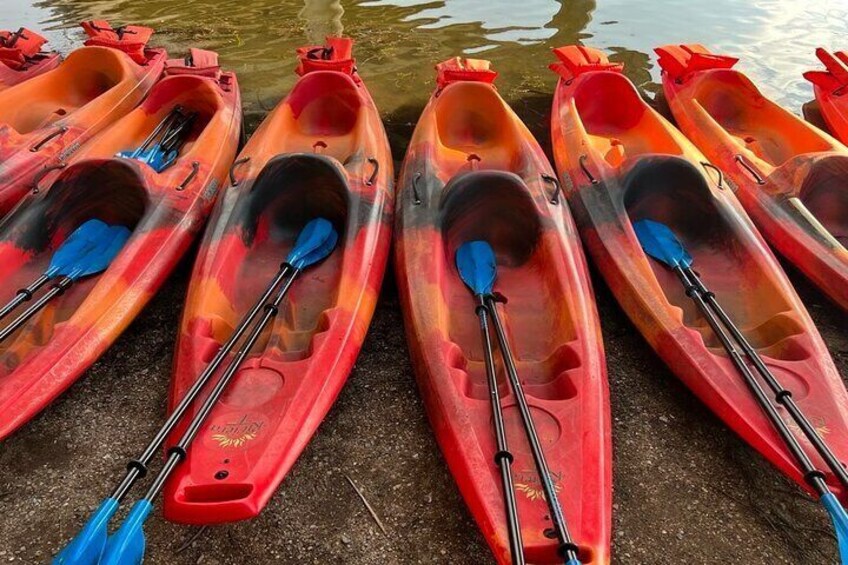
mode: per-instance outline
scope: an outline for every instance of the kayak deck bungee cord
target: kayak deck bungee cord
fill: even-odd
[[[663,89],[673,115],[680,128],[712,163],[733,181],[736,196],[767,241],[837,304],[848,312],[848,153],[848,149],[833,138],[763,96],[746,75],[734,69],[736,58],[711,53],[701,45],[669,45],[656,49],[663,72]]]
[[[72,383],[113,343],[160,287],[200,231],[236,154],[241,128],[240,94],[234,73],[220,71],[215,53],[194,50],[196,62],[206,61],[203,74],[198,67],[186,66],[182,59],[169,62],[165,75],[141,105],[96,137],[72,159],[67,168],[46,176],[41,190],[30,194],[0,224],[0,260],[6,272],[0,284],[0,300],[4,303],[45,273],[54,253],[78,226],[95,219],[131,230],[132,235],[102,275],[80,280],[0,344],[0,438],[7,436],[41,410]],[[181,143],[178,158],[160,173],[138,159],[117,157],[117,153],[137,148],[177,106],[197,115]]]
[[[53,69],[60,64],[61,58],[60,53],[42,51],[43,45],[47,42],[45,38],[31,30],[22,27],[15,31],[0,30],[0,91]]]
[[[552,140],[558,168],[584,243],[619,303],[652,347],[686,385],[728,425],[788,476],[809,490],[802,469],[746,385],[714,331],[673,272],[645,255],[631,223],[643,219],[661,222],[673,230],[687,248],[705,285],[720,299],[723,308],[767,368],[791,394],[794,401],[817,428],[827,428],[827,443],[841,462],[848,458],[848,394],[819,334],[781,268],[732,193],[734,187],[687,139],[644,102],[633,85],[622,73],[622,65],[609,62],[601,51],[573,46],[555,50],[560,62],[552,67],[561,76],[555,93],[552,120]],[[798,438],[816,468],[827,470],[827,465],[803,436]],[[844,501],[846,490],[833,472],[825,471],[826,484]]]
[[[431,425],[459,489],[499,563],[519,562],[540,563],[573,562],[573,542],[581,564],[609,564],[611,501],[611,454],[608,385],[599,325],[585,263],[575,229],[550,166],[539,145],[491,84],[497,75],[487,61],[452,59],[437,66],[437,86],[415,128],[400,177],[396,234],[396,273],[413,365]],[[480,302],[465,286],[456,265],[458,249],[475,241],[493,249],[498,277],[491,292],[506,303]],[[558,501],[570,540],[559,540],[528,436],[504,361],[513,360]],[[481,315],[491,323],[488,340],[481,338]],[[506,348],[501,345],[494,314],[500,317]],[[502,410],[503,435],[492,426]],[[491,356],[486,354],[486,341],[492,344]],[[498,384],[493,390],[489,384],[494,377]]]

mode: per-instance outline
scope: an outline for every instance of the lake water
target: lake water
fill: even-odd
[[[324,0],[287,1],[273,0],[118,0],[5,0],[0,3],[0,29],[25,25],[43,31],[58,50],[69,51],[82,39],[79,20],[102,17],[116,24],[137,23],[157,28],[153,43],[166,46],[176,56],[192,45],[219,51],[224,65],[238,71],[250,128],[283,96],[293,82],[294,48],[305,43],[321,42],[325,35],[346,33],[356,39],[359,68],[388,123],[394,142],[402,146],[433,86],[433,64],[450,56],[465,55],[490,59],[501,74],[498,83],[506,99],[541,133],[556,78],[547,69],[551,48],[577,42],[605,49],[626,64],[627,74],[650,95],[659,90],[659,74],[652,48],[666,43],[697,42],[742,58],[740,65],[767,94],[796,112],[813,93],[800,73],[815,66],[814,47],[847,48],[848,4],[843,0],[796,1],[792,0],[714,0],[707,2],[664,0],[637,2],[626,0],[524,0],[517,2],[486,0],[376,0],[354,1]]]

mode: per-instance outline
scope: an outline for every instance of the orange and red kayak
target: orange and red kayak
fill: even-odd
[[[0,91],[53,69],[57,67],[61,60],[60,54],[56,52],[43,51],[42,48],[48,40],[33,31],[25,28],[20,28],[16,31],[0,30]]]
[[[848,95],[848,54],[842,51],[831,53],[822,48],[817,48],[815,54],[825,67],[824,71],[818,70],[805,72],[803,76],[813,84],[815,97],[827,126],[834,135],[844,143],[848,143]]]
[[[236,154],[241,130],[240,94],[234,73],[220,71],[215,53],[192,50],[195,65],[187,68],[182,59],[169,62],[164,79],[157,83],[144,103],[93,139],[63,170],[45,177],[42,190],[30,195],[0,223],[0,260],[5,272],[0,284],[0,302],[5,302],[43,273],[55,251],[76,227],[91,219],[128,227],[133,233],[116,259],[102,275],[80,280],[7,340],[0,344],[0,440],[13,432],[73,383],[117,338],[160,287],[200,231]],[[119,152],[135,149],[176,106],[197,115],[176,161],[161,173],[135,159],[116,157]]]
[[[584,244],[619,303],[650,345],[680,379],[729,426],[782,471],[806,487],[801,470],[748,388],[684,287],[669,269],[644,255],[631,223],[646,219],[666,224],[676,233],[694,259],[694,266],[770,369],[823,434],[840,460],[848,460],[848,394],[819,334],[782,269],[740,205],[722,174],[677,130],[643,101],[638,91],[622,73],[622,65],[611,63],[600,50],[572,46],[554,50],[561,62],[552,66],[560,77],[555,93],[552,117],[552,140],[557,166]],[[826,467],[805,438],[798,438],[819,468]],[[845,499],[838,481],[829,473],[828,484]]]
[[[419,119],[403,164],[397,208],[396,270],[408,341],[421,393],[437,440],[462,494],[499,563],[509,563],[510,556],[503,488],[496,460],[497,449],[484,360],[484,349],[473,295],[464,287],[453,261],[457,248],[469,240],[486,240],[496,250],[499,278],[494,290],[507,298],[502,310],[520,376],[565,515],[583,564],[609,564],[611,521],[611,439],[605,359],[593,295],[577,234],[550,164],[530,132],[500,96],[492,83],[497,75],[487,61],[455,59],[438,65],[438,86]],[[549,512],[516,403],[499,362],[497,370],[518,504],[518,513],[526,560],[533,563],[561,563],[556,536],[549,537]]]
[[[163,71],[166,55],[164,49],[149,49],[144,46],[154,31],[148,28],[130,26],[114,30],[104,21],[89,21],[82,24],[89,36],[85,46],[74,51],[56,68],[0,92],[0,216],[6,213],[28,192],[43,188],[43,177],[66,166],[70,157],[83,145],[98,133],[135,108],[148,93]]]
[[[260,339],[203,425],[166,488],[164,512],[168,520],[199,525],[249,519],[260,513],[315,432],[347,380],[365,338],[380,290],[390,247],[393,204],[393,165],[389,144],[378,111],[354,65],[351,39],[333,38],[325,46],[299,48],[298,82],[258,128],[234,164],[231,180],[212,217],[194,269],[178,340],[170,397],[173,409],[274,277],[304,224],[319,216],[331,220],[340,236],[339,245],[326,260],[298,277],[271,328]],[[217,379],[215,375],[175,433],[177,438]]]
[[[700,44],[658,47],[659,63],[663,70],[663,87],[673,115],[681,129],[707,157],[732,180],[738,198],[767,241],[841,307],[848,310],[848,213],[848,149],[831,137],[766,98],[744,74],[732,68],[738,59],[710,53]]]

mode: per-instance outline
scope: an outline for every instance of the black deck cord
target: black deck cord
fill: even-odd
[[[673,270],[680,279],[685,288],[686,295],[690,297],[696,304],[715,334],[722,344],[736,368],[740,372],[751,391],[791,453],[797,461],[803,472],[804,479],[820,497],[831,492],[825,481],[825,475],[815,467],[767,396],[761,385],[750,370],[724,330],[715,315],[704,300],[699,287],[691,282],[685,270],[679,266],[674,266]]]
[[[784,407],[846,490],[848,490],[848,473],[843,465],[823,440],[812,424],[792,398],[792,393],[783,387],[758,354],[717,301],[714,294],[707,289],[694,270],[687,267],[684,271],[690,280],[698,289],[707,304],[715,313],[721,322],[729,331],[753,365],[775,394],[775,400]]]
[[[493,416],[497,448],[494,460],[500,469],[503,489],[511,557],[513,565],[524,565],[525,561],[517,505],[511,468],[513,457],[509,449],[506,434],[503,413],[495,369],[493,352],[489,327],[487,319],[489,311],[486,305],[486,298],[482,295],[478,295],[478,304],[475,309],[480,322],[481,334],[484,347],[485,363],[490,400]]]

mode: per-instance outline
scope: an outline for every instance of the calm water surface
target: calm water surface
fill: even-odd
[[[848,4],[843,0],[796,1],[792,0],[656,0],[644,3],[625,0],[531,0],[509,1],[481,0],[303,0],[299,1],[243,0],[3,0],[0,4],[0,29],[25,24],[43,30],[58,49],[68,52],[82,37],[76,22],[97,16],[118,23],[140,23],[158,29],[153,42],[167,47],[175,54],[182,54],[189,44],[220,51],[224,65],[239,72],[249,124],[253,126],[293,83],[294,48],[307,42],[320,42],[325,35],[344,33],[356,38],[360,71],[390,124],[405,125],[414,122],[433,85],[433,63],[461,53],[491,59],[501,74],[499,85],[504,95],[527,118],[539,115],[535,130],[542,123],[556,79],[545,67],[552,59],[550,48],[576,42],[607,49],[627,65],[627,74],[649,94],[658,91],[659,74],[651,48],[665,43],[698,42],[742,58],[739,67],[748,72],[766,93],[795,111],[813,95],[800,73],[816,65],[813,49],[820,45],[833,49],[848,47]]]

